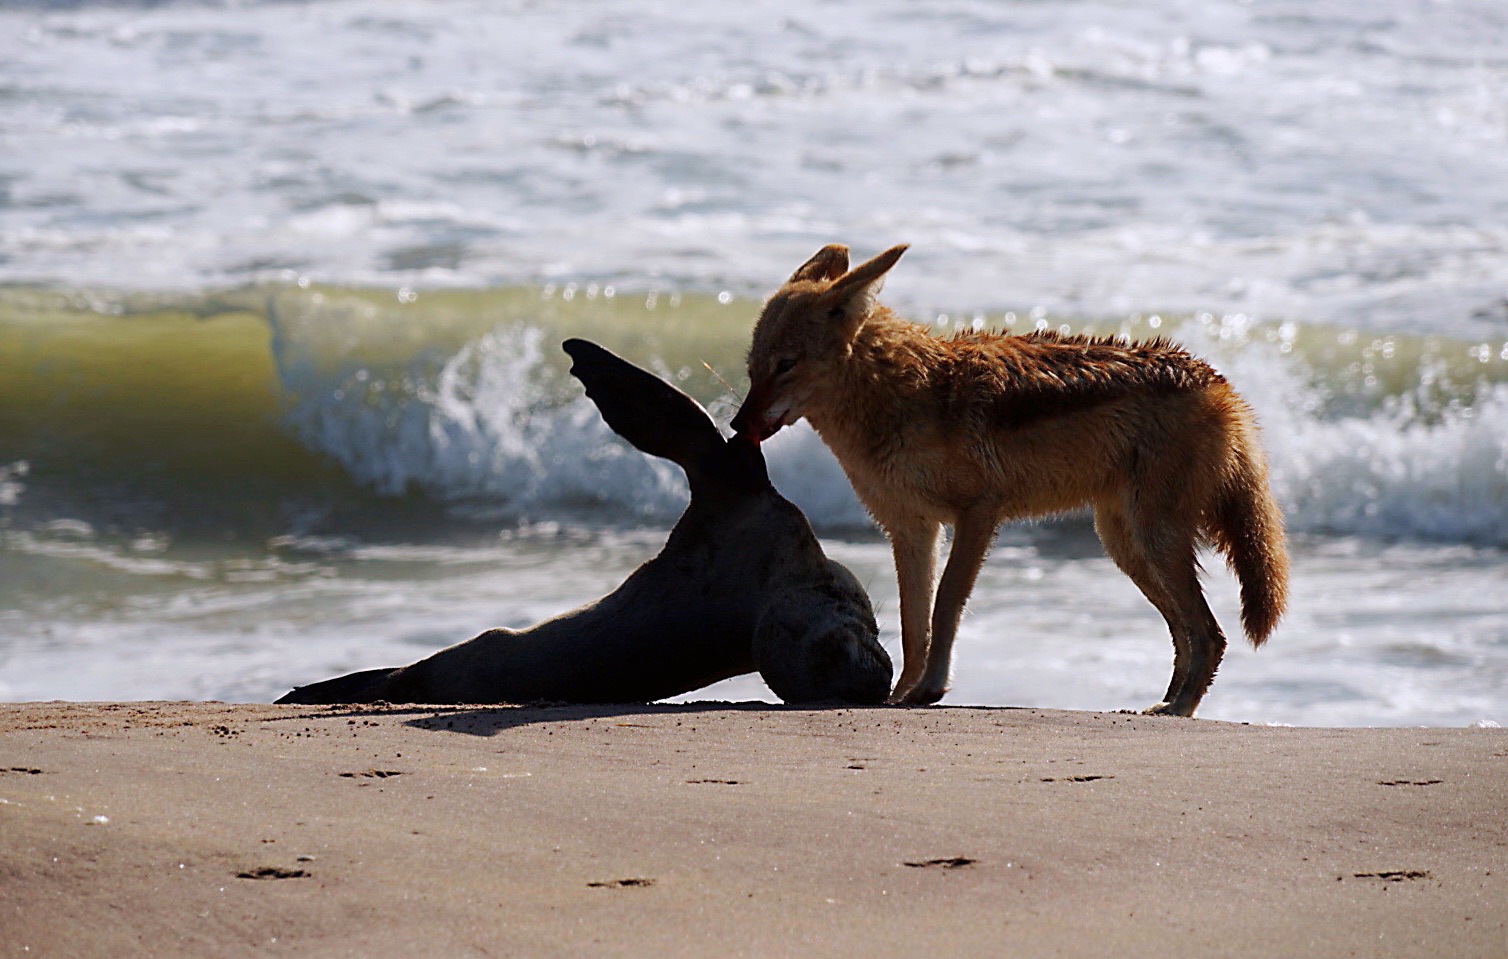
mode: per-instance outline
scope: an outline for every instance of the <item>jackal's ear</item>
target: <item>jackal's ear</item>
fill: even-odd
[[[893,247],[841,276],[818,298],[818,308],[833,318],[844,323],[845,333],[854,333],[873,307],[886,274],[896,263],[909,246],[904,244]]]
[[[793,273],[787,282],[791,283],[801,281],[824,281],[838,278],[847,271],[849,263],[849,248],[840,244],[831,244],[824,247]]]

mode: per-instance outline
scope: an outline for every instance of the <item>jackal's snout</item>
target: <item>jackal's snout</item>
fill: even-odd
[[[737,436],[746,438],[756,443],[762,442],[766,437],[759,432],[751,428],[751,416],[748,410],[746,401],[740,408],[730,422],[730,426]]]
[[[731,427],[737,435],[747,438],[757,445],[775,434],[785,424],[776,419],[772,419],[769,415],[767,398],[762,390],[752,388],[730,423]]]

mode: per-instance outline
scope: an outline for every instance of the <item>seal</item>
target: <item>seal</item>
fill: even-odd
[[[660,551],[607,596],[524,630],[495,628],[405,667],[366,670],[296,688],[276,702],[299,704],[367,703],[490,704],[549,701],[579,703],[647,702],[687,692],[726,678],[758,670],[773,692],[789,703],[838,702],[873,704],[885,701],[892,675],[891,659],[881,645],[869,597],[850,571],[825,555],[805,515],[772,487],[759,445],[738,435],[726,440],[706,411],[687,394],[592,342],[570,338],[562,346],[573,361],[571,370],[610,427],[640,451],[675,462],[688,476],[691,500]]]

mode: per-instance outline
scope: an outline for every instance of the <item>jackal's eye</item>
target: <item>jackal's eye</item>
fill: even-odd
[[[786,375],[794,369],[798,362],[796,358],[790,357],[786,357],[778,361],[774,369],[773,374],[777,378]]]

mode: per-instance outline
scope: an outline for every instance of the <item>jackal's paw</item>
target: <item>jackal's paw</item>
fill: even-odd
[[[925,705],[927,701],[918,701],[915,697],[917,693],[917,688],[914,684],[906,687],[898,686],[886,700],[886,705]]]
[[[897,680],[893,690],[885,702],[889,705],[899,705],[907,702],[907,697],[918,684],[920,679],[919,670],[917,675],[908,677],[903,671],[901,676]]]
[[[1149,715],[1190,716],[1188,711],[1181,710],[1171,703],[1165,701],[1158,703],[1143,710],[1142,714]]]
[[[941,700],[947,692],[947,686],[920,684],[906,691],[898,697],[893,697],[892,702],[902,705],[923,706],[934,704]]]

